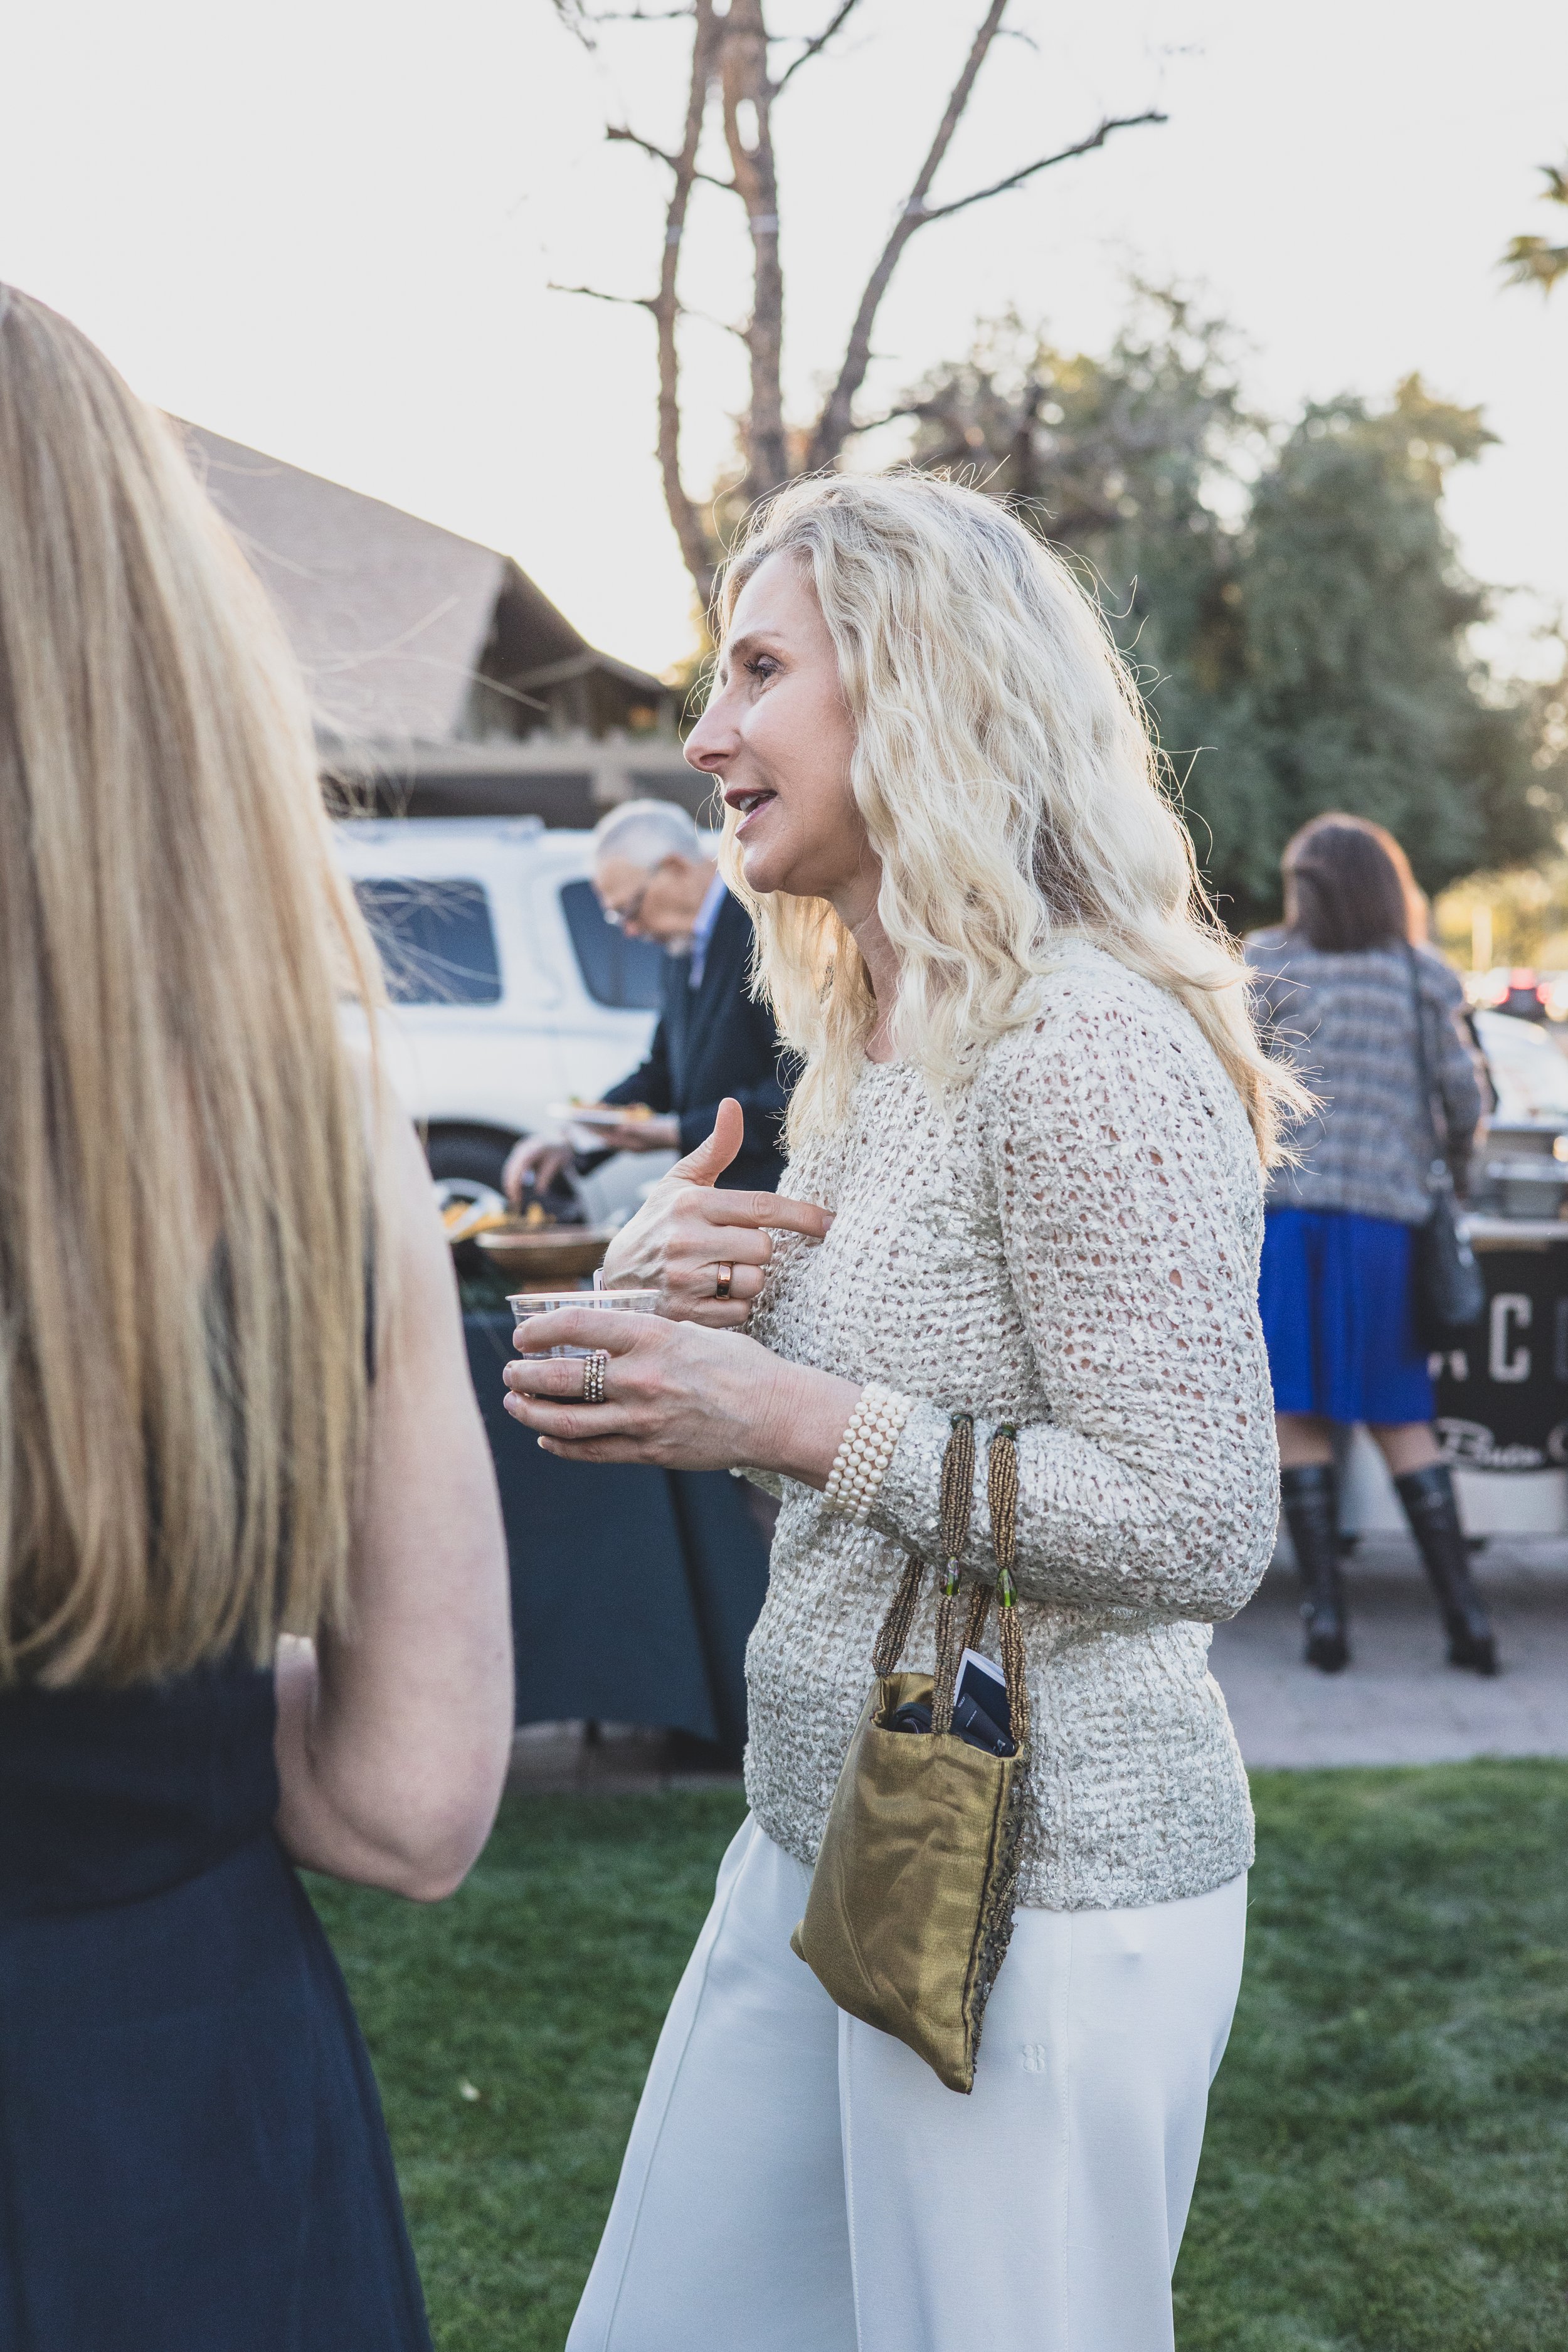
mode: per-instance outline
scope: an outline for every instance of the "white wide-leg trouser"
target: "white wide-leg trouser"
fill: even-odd
[[[1245,1932],[1246,1876],[1200,1897],[1117,1912],[1021,1910],[987,2011],[973,2094],[952,2094],[903,2044],[840,2013],[787,1942],[805,1903],[810,1874],[748,1818],[723,1859],[713,1905],[664,2025],[630,2138],[611,2212],[566,2352],[1172,2352],[1171,2278],[1196,2174],[1209,2086],[1225,2048],[1239,1984]]]

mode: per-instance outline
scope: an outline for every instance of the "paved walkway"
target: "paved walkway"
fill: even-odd
[[[1475,1575],[1493,1616],[1503,1671],[1489,1681],[1447,1666],[1440,1626],[1413,1546],[1401,1538],[1365,1537],[1347,1565],[1352,1663],[1338,1676],[1324,1676],[1303,1664],[1295,1571],[1277,1565],[1242,1616],[1215,1629],[1210,1665],[1225,1693],[1245,1759],[1257,1767],[1427,1763],[1486,1755],[1568,1755],[1568,1541],[1494,1538],[1476,1559]]]
[[[514,1737],[509,1787],[518,1793],[619,1795],[663,1790],[740,1786],[739,1772],[714,1768],[688,1744],[661,1731],[639,1727],[569,1721],[521,1727]]]
[[[1440,1627],[1413,1547],[1403,1538],[1365,1537],[1348,1565],[1353,1663],[1339,1676],[1322,1676],[1303,1664],[1295,1572],[1277,1565],[1242,1616],[1215,1629],[1211,1657],[1247,1763],[1259,1768],[1427,1763],[1486,1755],[1568,1755],[1568,1541],[1494,1538],[1476,1562],[1476,1576],[1493,1614],[1504,1671],[1487,1681],[1447,1666]],[[574,1724],[532,1726],[517,1734],[510,1784],[522,1792],[616,1793],[719,1784],[735,1776],[704,1770],[689,1751],[673,1754],[662,1733],[625,1727]]]

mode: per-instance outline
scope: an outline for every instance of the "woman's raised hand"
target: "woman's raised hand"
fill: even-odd
[[[718,1190],[715,1181],[741,1148],[744,1130],[741,1105],[727,1097],[719,1107],[713,1132],[656,1186],[641,1210],[614,1238],[604,1265],[605,1287],[657,1289],[661,1295],[660,1314],[670,1319],[698,1322],[714,1329],[737,1329],[746,1322],[773,1254],[772,1231],[790,1232],[819,1244],[833,1223],[830,1213],[816,1205],[762,1191]]]

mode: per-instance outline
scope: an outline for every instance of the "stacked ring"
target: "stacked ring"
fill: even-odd
[[[720,1300],[727,1300],[731,1297],[733,1275],[733,1266],[730,1264],[721,1262],[717,1269],[718,1276],[714,1297]]]
[[[601,1405],[605,1402],[605,1380],[609,1359],[607,1351],[602,1349],[591,1350],[584,1360],[583,1402],[587,1404]]]

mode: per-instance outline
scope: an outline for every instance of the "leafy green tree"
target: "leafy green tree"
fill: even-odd
[[[1383,411],[1352,397],[1309,408],[1256,488],[1237,572],[1243,634],[1240,697],[1274,787],[1268,848],[1312,814],[1337,805],[1378,818],[1405,842],[1423,886],[1433,889],[1478,865],[1513,862],[1551,845],[1550,812],[1533,803],[1528,734],[1468,651],[1468,634],[1488,609],[1484,593],[1462,575],[1440,509],[1445,478],[1454,465],[1473,460],[1490,439],[1478,414],[1436,401],[1413,376]],[[1275,893],[1255,853],[1237,875],[1237,894],[1254,901]]]
[[[1543,296],[1549,295],[1559,279],[1568,273],[1568,243],[1554,246],[1541,235],[1522,235],[1511,239],[1501,259],[1508,283],[1539,285]],[[1548,165],[1540,167],[1547,183],[1546,199],[1568,207],[1568,163],[1562,167]]]
[[[1244,660],[1237,575],[1250,479],[1268,457],[1265,427],[1243,407],[1234,363],[1232,331],[1175,293],[1138,285],[1131,315],[1105,357],[1062,352],[1012,316],[982,329],[969,361],[930,374],[901,411],[914,419],[913,462],[958,471],[1015,505],[1038,534],[1074,557],[1102,605],[1148,696],[1207,872],[1231,893],[1273,786],[1236,700]]]
[[[1531,761],[1540,740],[1531,696],[1508,694],[1474,657],[1468,636],[1488,599],[1461,572],[1440,508],[1448,469],[1475,458],[1489,439],[1479,414],[1437,401],[1412,376],[1384,409],[1350,396],[1310,408],[1289,433],[1269,435],[1245,409],[1237,388],[1228,330],[1173,296],[1141,289],[1137,315],[1104,358],[1062,354],[1010,319],[984,331],[969,361],[932,374],[910,398],[915,463],[964,469],[1089,569],[1116,635],[1138,670],[1210,885],[1233,924],[1249,926],[1279,908],[1279,856],[1291,831],[1323,808],[1342,807],[1385,823],[1405,841],[1423,886],[1435,890],[1462,872],[1525,859],[1552,848],[1563,808],[1552,774]]]

